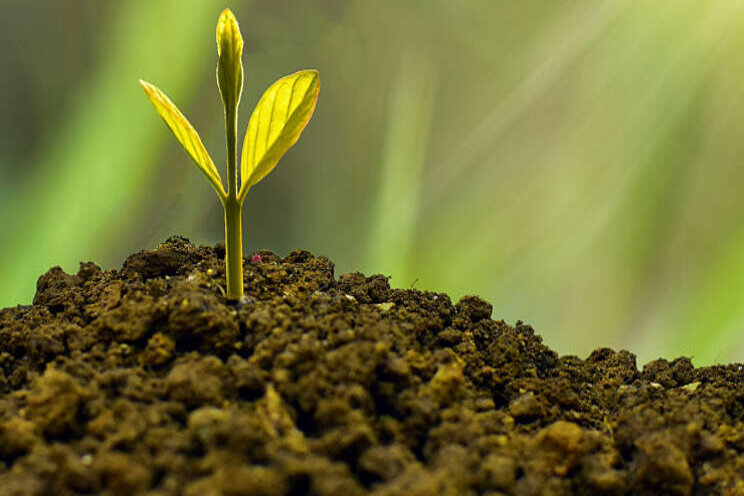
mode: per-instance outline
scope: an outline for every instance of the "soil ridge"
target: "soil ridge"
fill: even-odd
[[[385,276],[351,273],[335,278],[333,262],[300,249],[283,258],[265,250],[244,262],[246,299],[235,303],[224,298],[224,245],[196,247],[183,237],[172,237],[155,249],[132,254],[119,270],[104,270],[92,263],[82,263],[76,275],[55,267],[39,278],[33,305],[0,309],[0,486],[6,495],[252,495],[256,496],[353,495],[683,495],[744,494],[744,393],[742,365],[695,368],[688,358],[653,361],[639,370],[632,352],[598,349],[585,359],[555,354],[528,325],[491,319],[492,305],[472,295],[453,303],[445,293],[391,288]]]

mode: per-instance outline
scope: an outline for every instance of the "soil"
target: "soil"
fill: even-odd
[[[130,255],[119,272],[84,262],[75,276],[54,267],[39,279],[33,305],[0,310],[0,492],[4,495],[191,495],[195,496],[410,495],[744,495],[744,373],[740,364],[695,369],[688,358],[655,361],[638,370],[633,353],[600,348],[585,359],[555,354],[530,327],[491,319],[492,305],[472,295],[453,304],[447,294],[390,288],[386,277],[350,273],[336,278],[332,261],[299,250],[282,259],[267,251],[245,260],[246,298],[238,303],[224,298],[224,247],[197,247],[176,236],[154,250]]]

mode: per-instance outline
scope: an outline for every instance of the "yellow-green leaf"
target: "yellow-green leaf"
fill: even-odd
[[[219,17],[216,34],[219,59],[217,71],[217,79],[223,103],[228,114],[236,112],[240,99],[243,83],[243,70],[242,61],[243,41],[236,18],[229,9],[225,9]]]
[[[156,110],[171,130],[177,139],[202,172],[206,176],[221,198],[226,197],[219,174],[211,158],[205,148],[197,132],[175,105],[160,89],[145,81],[140,80],[140,84]]]
[[[289,148],[295,144],[311,117],[316,105],[320,87],[319,76],[317,70],[303,70],[280,79],[270,86],[258,103],[251,116],[243,145],[241,161],[241,174],[242,180],[241,197],[244,197],[250,187],[263,179],[276,165]]]

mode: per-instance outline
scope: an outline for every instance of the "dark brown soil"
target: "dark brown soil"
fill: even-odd
[[[0,311],[0,495],[133,494],[164,495],[417,495],[673,495],[744,494],[744,375],[741,364],[695,369],[687,358],[654,361],[639,371],[632,353],[600,348],[584,360],[551,352],[529,326],[491,320],[491,304],[470,296],[453,305],[447,295],[413,290],[391,290],[385,277],[348,274],[335,278],[332,261],[297,250],[284,259],[263,251],[260,261],[245,263],[246,300],[235,304],[223,296],[224,271],[221,247],[195,247],[182,238],[172,238],[155,250],[131,255],[121,271],[105,271],[87,262],[72,276],[55,267],[40,278],[34,304]]]

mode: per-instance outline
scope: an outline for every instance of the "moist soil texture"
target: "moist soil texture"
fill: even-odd
[[[39,279],[33,305],[0,310],[0,495],[191,495],[195,496],[410,495],[744,495],[744,375],[741,364],[694,369],[689,359],[657,360],[638,370],[633,353],[600,348],[584,359],[555,354],[528,325],[491,319],[492,305],[472,295],[453,303],[446,294],[390,288],[386,277],[352,273],[335,277],[332,261],[298,250],[283,259],[266,251],[244,261],[246,297],[237,303],[224,298],[224,246],[197,247],[176,236],[155,249],[130,255],[120,270],[105,270],[85,262],[73,276],[55,267]]]

